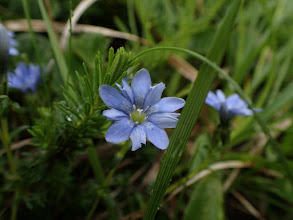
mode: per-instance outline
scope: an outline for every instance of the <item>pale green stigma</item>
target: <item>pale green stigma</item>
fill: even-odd
[[[143,110],[141,109],[137,109],[135,110],[130,114],[130,118],[136,125],[141,124],[147,119],[147,117]]]

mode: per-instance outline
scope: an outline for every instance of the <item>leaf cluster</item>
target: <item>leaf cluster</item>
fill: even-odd
[[[107,66],[105,67],[100,53],[98,53],[95,59],[95,67],[93,72],[89,73],[85,64],[83,74],[76,71],[73,80],[67,81],[66,85],[62,88],[63,94],[63,99],[54,103],[53,108],[47,108],[43,107],[38,109],[40,118],[36,120],[35,124],[29,131],[33,138],[34,145],[46,150],[54,150],[67,152],[76,149],[84,148],[100,137],[105,129],[105,118],[100,114],[105,107],[99,96],[99,86],[103,84],[113,85],[122,80],[122,77],[130,75],[135,69],[134,63],[131,59],[131,54],[127,53],[123,48],[119,48],[115,54],[114,49],[110,47]]]

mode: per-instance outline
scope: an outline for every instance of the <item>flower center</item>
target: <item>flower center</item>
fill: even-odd
[[[130,118],[136,125],[141,124],[147,119],[147,117],[145,113],[144,113],[142,109],[138,109],[134,110],[130,115]]]

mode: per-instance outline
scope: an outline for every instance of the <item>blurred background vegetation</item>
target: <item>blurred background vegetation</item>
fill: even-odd
[[[293,21],[293,2],[289,0],[259,0],[255,1],[243,1],[224,58],[219,66],[233,78],[250,98],[256,107],[263,109],[261,115],[271,134],[278,143],[277,149],[264,134],[253,117],[235,118],[231,126],[231,141],[222,146],[215,142],[214,133],[219,123],[217,111],[205,105],[195,127],[156,218],[158,219],[293,219],[293,183],[289,173],[293,168],[293,128],[292,121],[293,85],[292,81]],[[24,11],[23,0],[0,0],[0,19],[7,29],[15,32],[20,56],[10,58],[8,67],[11,72],[19,61],[31,62],[44,66],[47,72],[36,93],[25,94],[11,89],[9,96],[14,104],[7,113],[13,152],[22,181],[18,205],[18,219],[84,219],[88,216],[94,219],[141,219],[164,153],[149,144],[136,152],[123,152],[124,147],[106,143],[103,136],[109,124],[104,118],[94,114],[77,130],[66,121],[62,107],[66,94],[62,88],[63,83],[38,5],[35,1],[27,1],[38,49],[36,53]],[[182,47],[206,55],[218,27],[231,1],[227,0],[102,0],[93,2],[82,14],[64,51],[69,71],[84,73],[86,68],[90,74],[96,70],[97,55],[100,50],[102,67],[106,67],[109,47],[113,47],[115,51],[122,46],[126,52],[135,55],[147,48],[159,46],[173,46]],[[146,54],[139,62],[139,66],[150,70],[153,83],[163,82],[167,85],[163,95],[186,98],[197,75],[201,62],[185,54],[162,51]],[[2,145],[0,151],[0,216],[7,220],[13,201],[13,194],[16,182],[11,176]],[[84,1],[67,1],[45,0],[46,8],[59,40],[72,10]],[[87,155],[88,150],[98,154],[106,184],[102,184],[90,165],[95,161]],[[213,89],[220,88],[228,95],[233,93],[230,84],[218,76]],[[42,140],[37,131],[43,132]],[[78,75],[73,82],[78,81]],[[171,128],[167,133],[172,134]],[[218,171],[211,171],[211,167]],[[93,148],[87,149],[90,144]]]

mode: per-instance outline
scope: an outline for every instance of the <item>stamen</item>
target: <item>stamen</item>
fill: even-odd
[[[149,106],[147,106],[145,110],[142,112],[145,113],[149,108]]]
[[[141,124],[145,121],[146,117],[146,114],[143,113],[143,109],[136,109],[136,110],[130,113],[130,119],[137,125]]]
[[[133,103],[133,108],[135,112],[136,108],[136,107]]]

